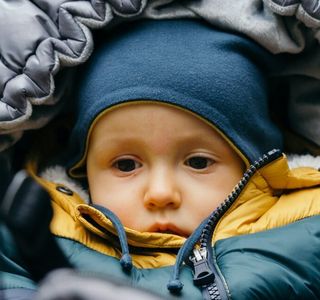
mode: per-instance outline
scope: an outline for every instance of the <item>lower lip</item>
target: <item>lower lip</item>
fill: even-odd
[[[180,236],[187,237],[187,235],[178,229],[175,228],[171,229],[167,229],[167,227],[171,227],[170,226],[166,226],[156,225],[157,226],[152,226],[151,230],[148,231],[152,232],[156,232],[166,234],[171,234]],[[166,228],[164,229],[162,230],[161,228]]]

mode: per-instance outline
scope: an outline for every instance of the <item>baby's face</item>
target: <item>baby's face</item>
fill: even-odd
[[[93,203],[102,205],[113,211],[120,219],[124,226],[143,232],[169,232],[184,236],[188,236],[193,232],[203,219],[209,215],[227,196],[242,176],[244,169],[244,163],[225,140],[211,127],[193,115],[173,107],[151,103],[149,104],[137,104],[125,106],[106,113],[96,124],[91,134],[87,159],[87,172],[91,196]]]

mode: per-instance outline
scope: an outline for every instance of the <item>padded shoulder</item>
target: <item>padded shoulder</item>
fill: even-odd
[[[287,299],[289,294],[291,299],[304,299],[315,300],[320,298],[320,288],[319,284],[320,276],[320,259],[319,255],[320,239],[320,216],[316,216],[299,221],[283,227],[248,235],[239,236],[218,241],[215,246],[217,262],[225,278],[233,300],[257,299],[262,300],[266,300]]]

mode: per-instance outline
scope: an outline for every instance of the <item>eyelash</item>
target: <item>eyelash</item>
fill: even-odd
[[[212,159],[204,156],[199,156],[201,155],[197,156],[190,157],[185,161],[185,165],[195,170],[204,170],[208,168],[213,164],[216,162]],[[193,163],[193,167],[192,165]]]
[[[136,160],[131,158],[123,158],[116,160],[111,166],[121,172],[125,173],[129,173],[133,171],[142,166],[143,165]]]
[[[123,158],[116,160],[112,165],[112,167],[123,173],[129,173],[141,167],[142,165],[141,163],[134,159],[130,158]],[[192,156],[194,157],[190,157],[183,163],[187,166],[195,170],[204,170],[211,166],[211,165],[215,163],[216,162],[212,159],[207,157],[201,156]]]

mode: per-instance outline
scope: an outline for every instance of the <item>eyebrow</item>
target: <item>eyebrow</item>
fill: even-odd
[[[98,152],[104,152],[106,147],[121,145],[125,144],[129,147],[136,145],[145,145],[146,143],[142,138],[121,136],[115,135],[107,139],[104,139],[97,141],[93,149]],[[198,146],[216,147],[217,145],[216,140],[214,143],[207,135],[201,134],[201,135],[194,133],[188,133],[183,136],[179,136],[177,140],[176,139],[176,144],[194,144]]]

